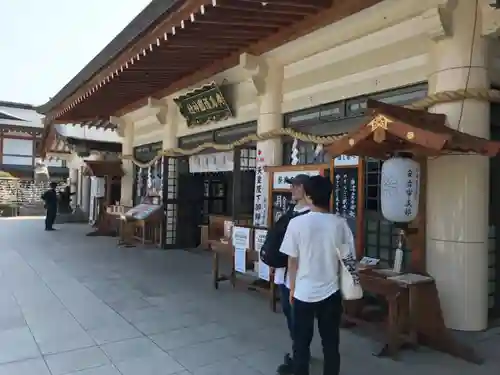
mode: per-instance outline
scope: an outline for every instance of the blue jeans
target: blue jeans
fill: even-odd
[[[286,286],[285,284],[279,284],[278,287],[279,287],[280,295],[280,299],[282,307],[282,310],[286,318],[287,326],[289,331],[290,337],[291,337],[293,342],[293,332],[292,307],[289,300],[290,295],[290,291]]]

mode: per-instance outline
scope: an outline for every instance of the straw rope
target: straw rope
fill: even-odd
[[[179,156],[190,156],[201,152],[208,149],[212,149],[216,151],[229,151],[235,148],[249,143],[277,138],[284,136],[288,136],[305,142],[324,145],[329,144],[341,138],[345,134],[326,136],[318,136],[311,134],[299,132],[289,128],[281,128],[269,132],[258,134],[251,134],[229,144],[219,144],[211,142],[205,143],[194,148],[190,149],[174,148],[161,151],[151,160],[145,163],[139,161],[132,155],[123,155],[122,159],[131,161],[140,168],[148,168],[164,156],[174,157]],[[404,107],[411,109],[426,110],[434,105],[472,99],[489,102],[500,102],[500,91],[492,89],[471,89],[463,89],[452,91],[446,91],[435,93]]]

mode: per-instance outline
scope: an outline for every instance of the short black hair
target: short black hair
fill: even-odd
[[[332,190],[333,190],[333,186],[329,179],[325,177],[317,175],[309,178],[307,182],[304,185],[304,189],[305,195],[310,198],[314,206],[325,209],[329,209]]]
[[[59,185],[55,182],[51,182],[50,185],[51,188],[55,188]]]

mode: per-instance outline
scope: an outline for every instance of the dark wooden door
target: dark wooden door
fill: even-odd
[[[186,157],[185,161],[180,158],[179,163],[178,188],[178,193],[177,197],[178,201],[177,220],[177,239],[178,247],[183,249],[194,248],[200,244],[201,238],[201,234],[200,225],[202,224],[203,214],[204,192],[204,179],[202,174],[193,174],[189,173],[189,164]]]

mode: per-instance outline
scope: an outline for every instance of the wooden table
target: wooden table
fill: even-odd
[[[379,270],[361,270],[360,275],[361,284],[364,291],[383,298],[387,302],[388,312],[382,347],[375,355],[396,358],[400,349],[404,347],[416,348],[422,344],[474,363],[482,362],[473,349],[457,342],[445,326],[440,306],[437,289],[434,280],[430,277],[414,283],[401,282],[392,278],[390,272]],[[344,302],[344,319],[346,326],[353,325],[374,325],[361,317],[359,313],[363,305],[363,301]]]
[[[219,289],[219,283],[223,281],[230,281],[233,288],[240,286],[244,287],[247,290],[251,290],[263,293],[269,297],[270,307],[273,312],[276,312],[277,298],[276,288],[272,276],[270,282],[266,282],[265,280],[255,280],[251,283],[245,282],[239,282],[235,268],[235,254],[233,246],[229,243],[224,243],[219,240],[208,240],[209,250],[213,253],[212,276],[212,282],[215,289]],[[229,274],[221,274],[220,269],[220,261],[224,258],[231,261],[231,270]],[[255,250],[248,249],[246,253],[246,262],[248,263],[253,262],[258,260],[258,254]]]
[[[234,250],[232,246],[229,242],[225,243],[220,240],[214,239],[208,239],[208,249],[212,252],[213,256],[212,271],[212,282],[215,289],[219,289],[219,283],[222,281],[230,281],[232,286],[235,287],[236,285],[236,273],[234,269]],[[230,274],[228,275],[220,273],[220,260],[221,256],[226,258],[230,258],[233,260]]]

